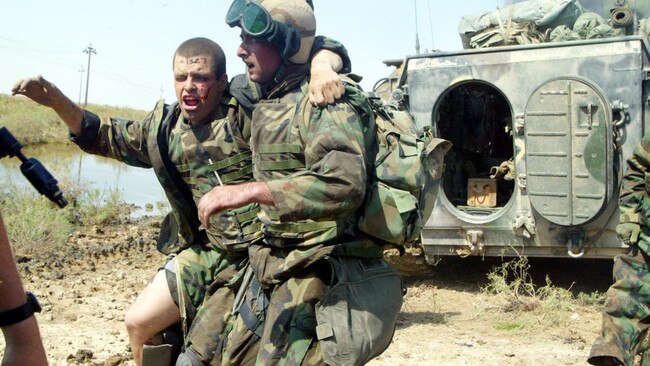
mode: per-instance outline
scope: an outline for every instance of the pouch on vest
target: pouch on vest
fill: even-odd
[[[324,362],[329,365],[362,365],[381,354],[389,345],[394,333],[396,320],[402,304],[402,282],[399,274],[382,259],[365,259],[345,257],[327,257],[328,261],[332,267],[332,272],[336,277],[335,283],[325,294],[322,300],[316,305],[317,335],[322,349]]]
[[[157,250],[164,254],[169,254],[180,250],[179,228],[178,221],[173,211],[167,214],[163,219],[160,226],[160,231],[159,235],[157,239]]]

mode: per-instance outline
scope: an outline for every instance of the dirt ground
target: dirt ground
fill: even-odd
[[[392,345],[381,356],[371,362],[370,366],[417,365],[538,365],[585,365],[589,349],[599,332],[600,315],[596,307],[571,306],[558,312],[504,312],[500,297],[483,293],[479,290],[486,282],[486,276],[492,267],[500,263],[500,259],[461,258],[445,258],[435,267],[424,267],[422,258],[411,257],[391,262],[403,273],[407,292]],[[156,224],[141,223],[107,228],[90,228],[71,235],[69,242],[73,255],[53,253],[17,257],[26,288],[36,293],[43,307],[43,312],[37,316],[51,365],[133,365],[128,346],[128,337],[122,322],[124,313],[163,261],[163,256],[155,251]],[[605,291],[611,282],[611,260],[531,260],[531,275],[540,282],[548,275],[556,286],[584,292]],[[5,344],[0,339],[0,357]]]

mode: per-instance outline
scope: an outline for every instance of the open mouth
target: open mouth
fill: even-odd
[[[182,98],[183,104],[186,108],[191,108],[191,109],[195,108],[200,104],[200,100],[198,98],[190,96],[186,96]]]

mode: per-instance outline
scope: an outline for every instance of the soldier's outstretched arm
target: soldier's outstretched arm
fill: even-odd
[[[38,74],[37,76],[19,80],[12,88],[12,95],[24,95],[39,104],[53,109],[66,124],[74,135],[78,135],[81,131],[83,115],[83,109],[66,96],[52,83]]]

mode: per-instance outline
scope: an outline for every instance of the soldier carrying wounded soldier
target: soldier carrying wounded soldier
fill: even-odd
[[[373,123],[371,110],[360,88],[349,78],[337,76],[333,70],[350,72],[346,50],[338,43],[316,36],[316,24],[311,2],[303,0],[234,1],[226,16],[227,24],[241,28],[242,43],[236,52],[247,66],[247,75],[238,75],[228,84],[223,52],[217,43],[204,38],[193,38],[180,45],[174,54],[173,65],[177,101],[169,106],[161,101],[142,122],[118,118],[103,119],[75,104],[53,84],[40,76],[18,81],[12,90],[56,111],[70,129],[70,138],[86,152],[111,157],[131,165],[154,169],[174,210],[163,221],[157,248],[169,257],[124,317],[137,365],[171,364],[176,356],[166,358],[173,343],[183,343],[176,365],[229,364],[362,364],[384,352],[392,338],[403,291],[400,276],[382,260],[382,246],[357,229],[358,209],[364,198],[374,141],[365,131]],[[344,90],[358,95],[335,102],[344,93],[342,82],[348,87]]]
[[[56,111],[70,129],[70,139],[87,152],[114,158],[134,166],[153,168],[166,193],[173,210],[163,222],[157,248],[169,257],[165,264],[127,312],[125,319],[134,358],[137,364],[161,365],[173,360],[161,361],[159,356],[169,354],[159,347],[169,348],[174,334],[181,340],[192,333],[193,320],[209,298],[220,299],[210,304],[218,306],[205,312],[215,316],[210,322],[209,334],[217,338],[223,330],[221,321],[232,308],[232,303],[248,260],[247,245],[261,239],[260,224],[256,216],[259,209],[255,203],[214,215],[202,226],[198,219],[196,206],[200,199],[215,187],[252,181],[251,153],[249,146],[251,109],[255,106],[258,86],[249,82],[244,75],[234,77],[232,86],[228,84],[224,54],[218,44],[205,38],[193,38],[180,45],[174,54],[173,65],[177,101],[169,106],[160,101],[143,122],[117,118],[101,119],[93,113],[77,106],[53,84],[40,76],[18,81],[12,90]],[[346,71],[350,68],[346,51],[341,45],[318,36],[313,51],[307,50],[308,56],[322,49],[314,58],[314,79],[318,79],[310,96],[314,103],[323,103],[340,97],[342,90],[339,79],[332,67]],[[330,48],[340,53],[340,57],[326,50]]]

